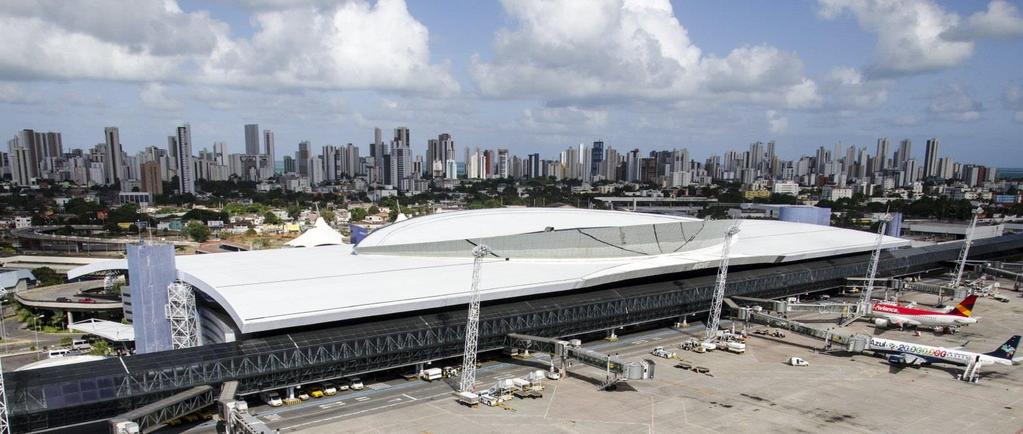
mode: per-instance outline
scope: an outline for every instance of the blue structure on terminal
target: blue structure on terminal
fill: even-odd
[[[132,319],[135,336],[136,352],[140,354],[171,350],[171,326],[166,314],[166,306],[168,302],[167,287],[177,279],[174,246],[169,244],[153,244],[144,242],[139,244],[128,244],[127,249],[127,257],[132,306]]]
[[[778,219],[784,221],[813,224],[826,226],[830,226],[831,212],[831,208],[824,208],[809,206],[782,206],[779,211]]]

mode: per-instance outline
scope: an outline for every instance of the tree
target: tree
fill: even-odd
[[[375,205],[374,205],[370,207],[368,211],[368,214],[374,215],[379,213],[380,212],[379,208]]]
[[[32,270],[33,275],[36,277],[38,286],[47,286],[65,283],[65,278],[51,268],[47,267],[40,267]]]
[[[108,343],[104,340],[99,340],[91,344],[90,354],[93,355],[104,356],[108,356],[113,354],[113,350]]]
[[[322,211],[321,212],[321,217],[326,221],[329,223],[333,223],[336,219],[336,215],[335,214],[332,210],[326,209]]]
[[[361,221],[366,218],[367,214],[366,210],[362,208],[357,207],[351,209],[350,212],[351,217],[351,221]]]
[[[190,221],[186,226],[185,230],[188,235],[192,239],[197,242],[204,242],[208,240],[210,235],[210,231],[208,227],[201,222],[197,221]]]
[[[264,223],[267,224],[273,225],[277,225],[281,223],[281,219],[275,214],[269,211],[264,214]]]

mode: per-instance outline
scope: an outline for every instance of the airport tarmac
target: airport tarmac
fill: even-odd
[[[821,342],[788,333],[786,338],[751,337],[746,354],[681,352],[676,345],[685,337],[703,332],[699,326],[683,331],[665,327],[622,336],[618,342],[593,341],[584,345],[605,352],[617,352],[626,360],[654,359],[657,363],[655,379],[626,383],[614,391],[597,391],[595,384],[604,379],[602,370],[578,365],[561,381],[547,381],[543,398],[532,400],[513,399],[501,407],[464,408],[451,397],[452,388],[447,383],[395,380],[368,384],[367,389],[280,408],[255,406],[250,410],[273,431],[313,433],[370,432],[392,433],[547,432],[589,433],[692,432],[962,432],[1015,433],[1023,429],[1023,367],[984,366],[980,383],[971,384],[955,380],[962,368],[937,366],[894,370],[883,359],[866,355],[836,355],[819,352]],[[968,340],[967,351],[989,352],[1013,334],[1023,333],[1023,299],[1016,292],[1002,290],[1012,301],[1003,304],[987,297],[978,300],[973,313],[982,320],[954,335],[939,335],[925,330],[920,337],[909,331],[890,330],[878,331],[868,322],[858,321],[843,331],[880,335],[886,338],[931,345],[958,346]],[[478,375],[484,388],[501,378],[524,374],[545,363],[534,359],[533,366],[517,359],[487,364]],[[653,358],[648,352],[657,345],[674,346],[681,359],[710,369],[710,376],[671,367],[678,361]],[[809,367],[791,367],[784,362],[793,355],[809,361]],[[911,294],[923,306],[938,301],[935,295]],[[213,432],[208,423],[187,431]]]

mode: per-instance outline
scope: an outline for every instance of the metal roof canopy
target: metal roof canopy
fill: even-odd
[[[131,325],[100,319],[92,318],[72,323],[67,327],[72,330],[76,330],[85,333],[95,335],[114,342],[130,342],[135,340],[135,336],[133,326]]]

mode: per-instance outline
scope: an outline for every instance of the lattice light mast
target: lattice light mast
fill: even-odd
[[[958,260],[957,269],[954,279],[951,283],[952,290],[959,288],[965,268],[966,262],[968,258],[969,251],[972,244],[976,225],[977,224],[979,215],[984,211],[979,207],[972,211],[973,217],[965,235],[964,243],[963,243]]]
[[[176,349],[194,347],[200,345],[198,319],[194,292],[191,286],[181,281],[176,281],[168,286],[168,303],[165,307],[166,311],[166,317],[170,320],[172,347]]]
[[[876,275],[881,253],[884,235],[886,231],[888,223],[892,220],[892,216],[886,213],[881,219],[881,224],[876,239],[871,259],[868,268],[866,279],[866,284],[859,301],[859,314],[863,315],[867,314],[870,308],[871,299],[876,277]]]
[[[478,245],[472,251],[474,258],[468,316],[465,333],[465,339],[464,356],[459,391],[464,392],[473,392],[476,374],[476,360],[478,344],[480,304],[480,272],[483,258],[490,254],[490,249],[485,245]]]
[[[9,434],[12,432],[10,428],[7,401],[7,395],[3,378],[2,360],[0,360],[0,434]]]
[[[715,339],[719,325],[723,301],[727,280],[727,275],[729,263],[729,256],[730,246],[732,239],[739,231],[740,222],[736,221],[726,232],[722,249],[722,257],[718,271],[716,284],[713,296],[713,301],[705,341],[710,341]]]

